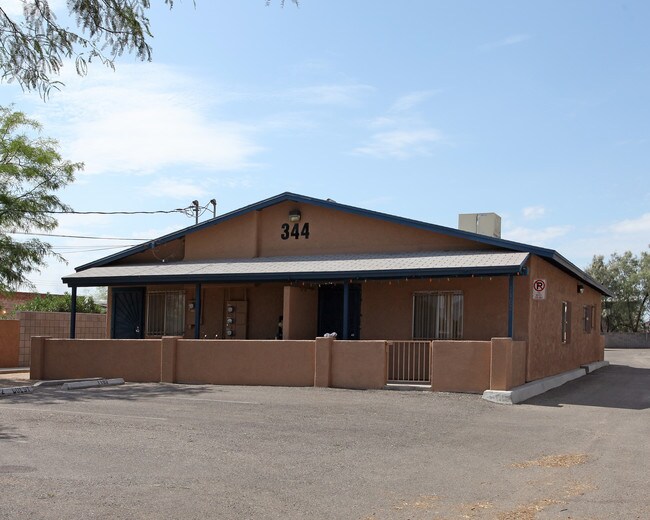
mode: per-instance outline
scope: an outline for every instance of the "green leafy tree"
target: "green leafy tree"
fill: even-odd
[[[37,91],[45,99],[52,88],[59,88],[63,83],[53,78],[58,75],[66,60],[73,60],[78,74],[85,75],[90,62],[94,59],[112,68],[116,59],[125,53],[132,54],[141,61],[151,61],[152,49],[149,42],[152,37],[150,21],[147,15],[151,5],[150,0],[66,0],[67,11],[65,15],[76,22],[76,29],[72,30],[59,22],[49,0],[22,0],[23,17],[11,16],[7,9],[0,6],[0,73],[3,80],[9,82],[17,81],[24,90]],[[171,10],[175,0],[162,0]],[[267,7],[272,0],[266,0]],[[298,6],[298,0],[291,1]],[[284,7],[284,0],[279,2]]]
[[[48,312],[71,312],[71,297],[69,293],[62,295],[54,295],[48,294],[35,298],[25,303],[16,306],[16,312],[23,311]],[[92,296],[77,296],[77,312],[82,313],[105,313],[105,308],[97,304],[94,300]]]
[[[606,300],[603,305],[602,328],[604,332],[638,332],[647,327],[650,321],[650,252],[643,252],[638,256],[628,251],[621,255],[614,252],[607,261],[602,255],[594,256],[590,266],[586,269],[587,273],[611,290],[615,296]]]
[[[0,7],[0,65],[3,81],[17,81],[24,90],[38,91],[45,99],[52,87],[58,88],[62,83],[51,78],[57,75],[67,59],[74,60],[77,72],[81,75],[86,75],[88,65],[94,58],[113,68],[115,59],[126,52],[134,54],[140,60],[147,61],[151,59],[152,50],[148,41],[152,36],[147,12],[150,8],[150,0],[67,0],[67,16],[76,22],[77,30],[71,30],[60,23],[48,0],[22,0],[23,16],[18,18],[10,16],[5,8]],[[172,8],[174,0],[164,0],[165,4]]]
[[[63,160],[58,151],[57,141],[40,136],[40,124],[26,117],[23,113],[0,107],[0,291],[6,292],[22,286],[33,288],[27,277],[31,273],[40,269],[48,255],[59,256],[54,254],[50,245],[38,239],[19,241],[10,236],[11,232],[52,231],[57,225],[57,221],[51,214],[70,210],[55,193],[73,180],[75,172],[84,166],[80,163],[74,163]]]

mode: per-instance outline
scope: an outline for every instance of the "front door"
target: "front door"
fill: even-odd
[[[139,288],[117,288],[112,290],[111,323],[111,338],[118,339],[140,339],[144,337],[144,300],[145,288],[137,287]]]
[[[336,332],[339,339],[345,339],[343,335],[344,300],[344,287],[341,283],[334,285],[324,285],[319,287],[318,324],[318,336],[322,336],[327,333]],[[361,294],[361,286],[358,284],[349,284],[349,290],[348,313],[348,329],[349,339],[356,340],[360,338]]]

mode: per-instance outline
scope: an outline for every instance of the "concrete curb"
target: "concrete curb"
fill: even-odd
[[[33,393],[33,386],[21,386],[19,387],[8,387],[0,389],[0,395],[17,395],[24,394]]]
[[[500,404],[517,404],[574,380],[610,364],[606,361],[602,361],[584,365],[577,369],[534,381],[525,384],[508,391],[488,390],[484,391],[483,395],[483,399]]]
[[[431,383],[423,384],[411,384],[403,383],[405,384],[397,383],[389,383],[384,386],[385,390],[410,391],[431,391]]]
[[[595,362],[585,365],[580,365],[582,366],[580,367],[585,369],[587,374],[604,367],[609,365],[609,361],[598,361],[600,362]]]
[[[112,379],[101,379],[89,381],[83,381],[64,383],[61,389],[66,390],[81,389],[102,386],[111,386],[124,384],[124,378],[114,378]]]
[[[62,385],[66,383],[78,382],[87,381],[96,381],[104,379],[100,377],[95,377],[93,378],[84,378],[72,379],[50,380],[46,380],[37,382],[32,386],[37,387],[54,386],[58,386]]]

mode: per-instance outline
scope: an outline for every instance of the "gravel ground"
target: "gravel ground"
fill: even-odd
[[[508,406],[486,402],[476,395],[401,391],[352,391],[335,389],[137,384],[65,392],[56,388],[43,388],[27,395],[0,397],[0,519],[110,518],[115,519],[410,519],[650,519],[650,464],[648,442],[650,431],[650,350],[609,350],[606,357],[612,365],[520,405]]]

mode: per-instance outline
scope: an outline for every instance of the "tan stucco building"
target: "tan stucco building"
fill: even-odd
[[[565,371],[603,358],[603,342],[600,333],[601,297],[609,292],[556,251],[475,233],[430,224],[291,193],[285,193],[82,266],[64,280],[75,294],[78,287],[109,286],[108,319],[111,338],[150,338],[173,335],[194,338],[305,340],[336,331],[338,339],[411,341],[428,340],[483,341],[506,337],[525,344],[525,380],[530,381]]]

